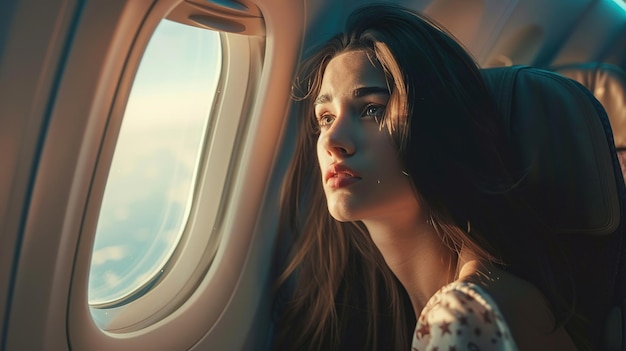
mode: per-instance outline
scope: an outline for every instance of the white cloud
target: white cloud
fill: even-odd
[[[121,282],[121,278],[116,274],[111,271],[108,271],[104,273],[104,280],[106,284],[109,288],[117,286]]]
[[[125,246],[120,245],[116,246],[110,246],[94,251],[92,258],[92,265],[100,265],[108,261],[115,260],[120,260],[125,258],[127,250]],[[105,273],[109,274],[110,272]]]

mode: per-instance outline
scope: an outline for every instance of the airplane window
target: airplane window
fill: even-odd
[[[140,296],[158,280],[179,242],[189,215],[205,132],[220,73],[222,55],[219,33],[164,20],[159,25],[149,42],[137,72],[128,101],[109,173],[98,221],[89,277],[88,299],[91,308],[120,306]]]

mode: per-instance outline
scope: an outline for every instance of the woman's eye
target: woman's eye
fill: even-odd
[[[322,115],[322,116],[318,118],[318,124],[321,126],[326,126],[332,124],[335,118],[334,117],[334,116],[326,114],[327,115]]]
[[[373,118],[377,121],[381,122],[385,109],[385,107],[380,105],[368,105],[365,109],[363,113],[363,117],[368,117]]]

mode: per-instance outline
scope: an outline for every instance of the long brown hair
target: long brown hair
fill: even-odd
[[[429,209],[439,235],[454,253],[467,246],[480,259],[493,262],[536,285],[549,301],[558,323],[564,323],[572,316],[575,294],[567,274],[554,275],[557,268],[553,259],[555,246],[532,210],[516,194],[515,189],[525,170],[515,168],[517,157],[505,137],[501,120],[496,113],[477,66],[464,49],[441,28],[426,18],[406,9],[387,4],[364,7],[356,11],[348,18],[345,31],[331,39],[302,64],[293,89],[296,111],[300,117],[296,149],[285,179],[282,197],[280,237],[277,256],[286,259],[277,261],[276,298],[277,337],[274,345],[277,350],[310,350],[346,348],[348,335],[353,332],[362,338],[359,349],[409,350],[415,318],[405,291],[387,266],[362,222],[337,222],[329,214],[317,164],[316,143],[319,133],[313,110],[313,100],[317,97],[326,65],[340,53],[353,50],[364,50],[383,68],[392,93],[386,110],[395,112],[383,118],[382,125],[391,134],[420,202]],[[467,233],[466,224],[471,222],[471,234]]]

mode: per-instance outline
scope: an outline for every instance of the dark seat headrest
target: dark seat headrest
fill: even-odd
[[[483,76],[508,129],[509,137],[520,156],[523,176],[519,189],[522,195],[538,213],[541,219],[558,233],[605,235],[613,233],[620,224],[620,207],[617,193],[615,169],[616,159],[608,120],[602,107],[589,91],[576,82],[549,71],[528,67],[517,67],[483,69]]]
[[[611,64],[592,62],[590,63],[575,64],[564,66],[556,67],[552,70],[574,80],[579,82],[592,92],[602,105],[606,111],[610,121],[612,128],[615,144],[618,149],[622,149],[626,148],[626,73],[620,68]]]

